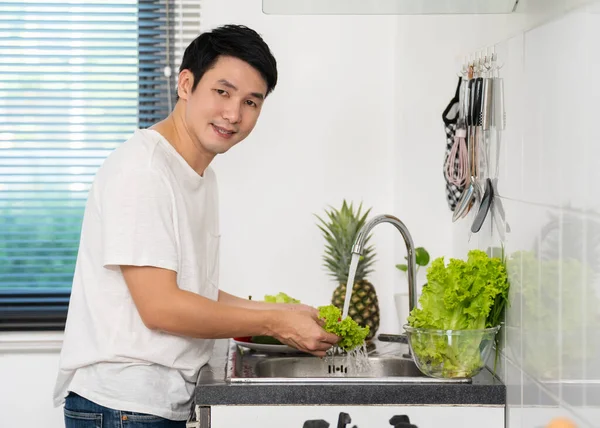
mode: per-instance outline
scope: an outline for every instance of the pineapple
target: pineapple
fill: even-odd
[[[345,199],[340,210],[333,209],[326,211],[327,221],[317,216],[320,223],[318,226],[323,233],[326,243],[325,254],[323,258],[325,266],[329,272],[339,283],[333,294],[331,303],[343,311],[348,277],[352,255],[352,247],[359,231],[365,223],[370,209],[361,216],[362,203],[355,212],[352,204],[347,204]],[[366,340],[372,339],[378,330],[380,321],[380,313],[376,291],[374,287],[366,278],[372,271],[371,267],[374,262],[375,255],[373,246],[365,246],[362,256],[359,261],[354,281],[348,315],[362,327],[369,326],[370,330]],[[370,235],[366,241],[370,240]]]

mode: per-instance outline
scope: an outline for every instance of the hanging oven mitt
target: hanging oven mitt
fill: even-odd
[[[444,160],[444,179],[446,183],[446,197],[448,205],[451,211],[454,211],[467,184],[468,180],[465,180],[467,166],[467,160],[464,154],[466,150],[466,129],[462,126],[458,127],[460,104],[460,96],[463,79],[459,77],[455,95],[443,112],[442,119],[445,125],[446,139],[446,144]]]

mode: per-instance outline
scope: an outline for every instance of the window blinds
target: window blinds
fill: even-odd
[[[96,171],[108,154],[129,137],[136,127],[146,127],[167,116],[174,98],[176,71],[175,57],[176,9],[172,0],[74,0],[14,1],[0,0],[0,154],[0,329],[43,328],[63,328],[79,241],[81,222],[88,191]],[[173,70],[171,78],[165,78],[164,69],[169,64]]]
[[[187,47],[194,39],[200,35],[201,31],[201,0],[175,0],[175,23],[175,62],[176,66],[173,74],[177,74],[184,52]]]

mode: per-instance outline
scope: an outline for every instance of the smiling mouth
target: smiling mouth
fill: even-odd
[[[220,134],[224,136],[228,136],[232,135],[236,133],[236,131],[226,129],[213,124],[211,124],[214,130],[219,134]]]

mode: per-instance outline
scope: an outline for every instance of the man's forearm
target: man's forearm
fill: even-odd
[[[177,285],[175,271],[148,266],[138,266],[122,265],[121,270],[139,315],[147,328],[166,332],[174,335],[210,339],[265,335],[272,336],[289,345],[318,356],[324,356],[326,351],[339,340],[337,336],[327,332],[323,328],[316,309],[303,304],[270,304],[246,301],[224,292],[219,293],[217,301],[180,289]],[[268,305],[276,308],[268,309]]]
[[[271,335],[273,331],[272,326],[278,322],[279,311],[253,309],[251,306],[263,306],[258,302],[250,302],[256,305],[235,305],[245,300],[227,294],[222,302],[221,293],[217,302],[184,290],[177,290],[157,308],[157,314],[151,327],[174,334],[200,338],[224,338],[261,335]]]

